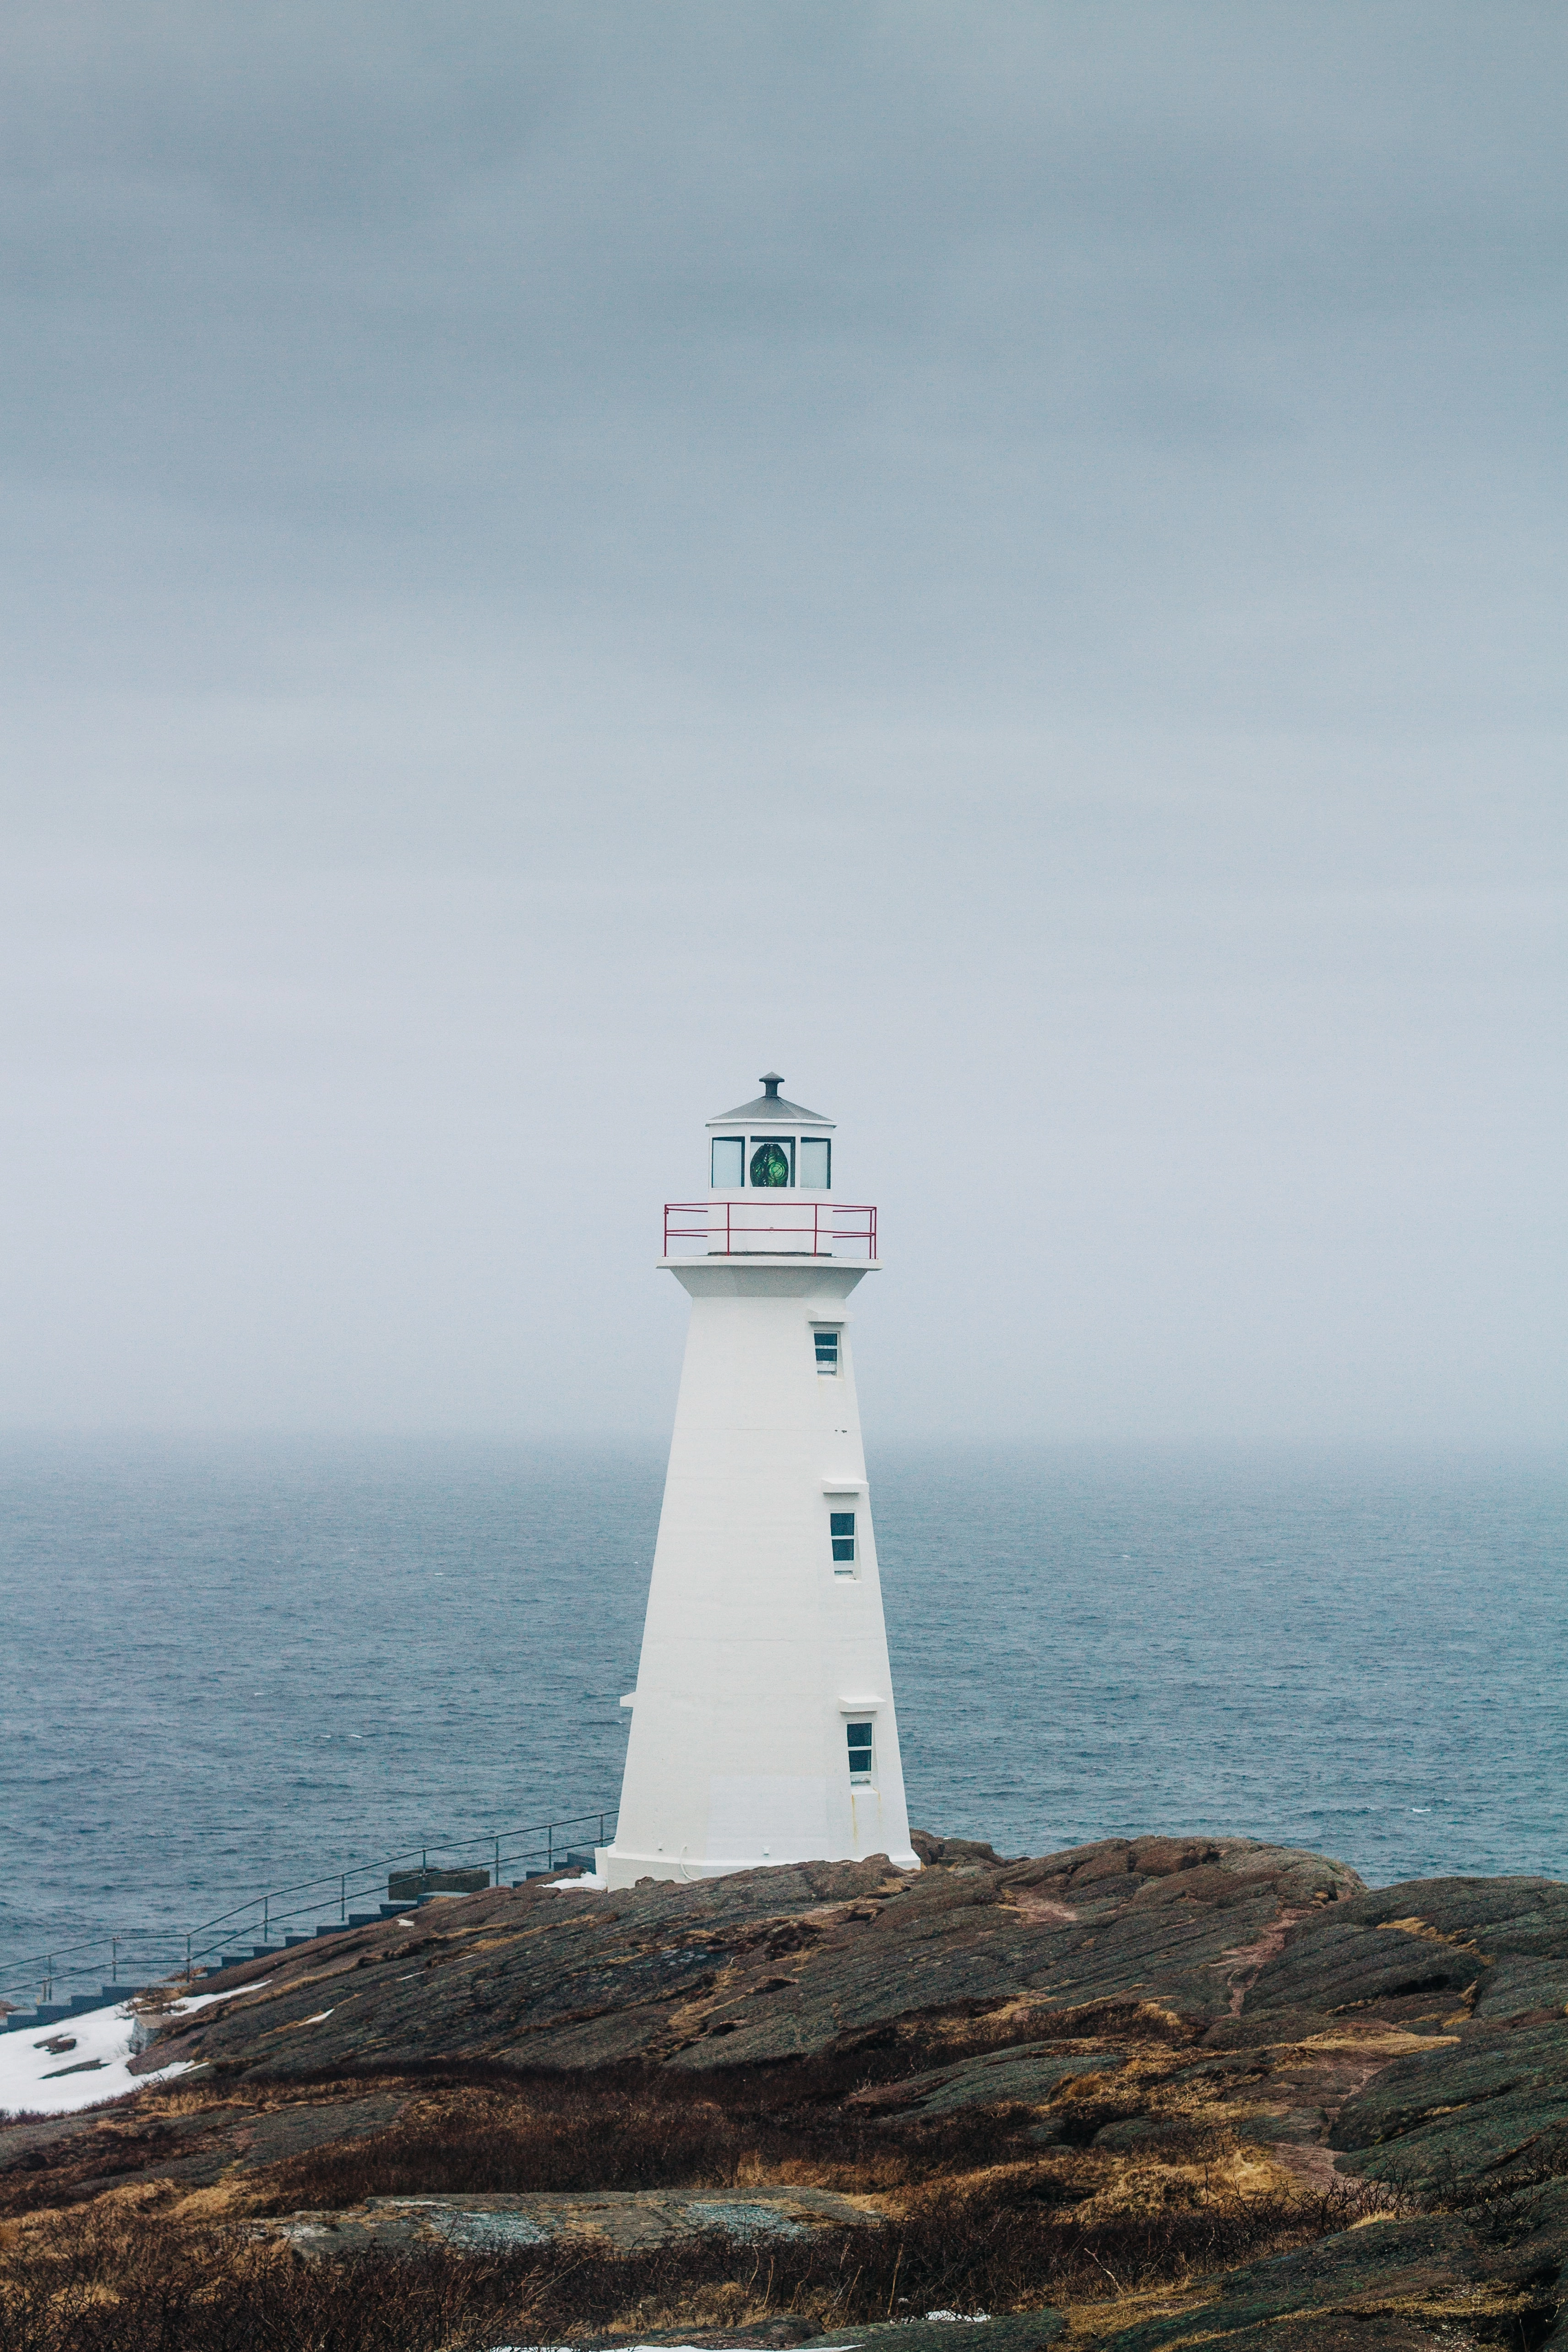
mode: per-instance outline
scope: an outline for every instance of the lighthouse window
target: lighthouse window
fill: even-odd
[[[738,1138],[714,1138],[711,1148],[711,1184],[713,1189],[737,1190],[742,1188],[744,1180],[744,1139]]]
[[[835,1376],[840,1369],[839,1348],[839,1332],[834,1328],[816,1328],[814,1334],[816,1363],[819,1374]]]
[[[802,1138],[799,1148],[800,1185],[802,1189],[830,1189],[830,1141],[826,1139]]]
[[[851,1722],[847,1725],[847,1750],[851,1783],[868,1784],[872,1777],[873,1742],[873,1725],[870,1721]]]
[[[791,1187],[794,1182],[794,1138],[773,1139],[754,1139],[749,1173],[751,1185],[759,1188]]]
[[[830,1512],[830,1537],[833,1560],[836,1566],[854,1563],[856,1558],[855,1514],[852,1510]]]

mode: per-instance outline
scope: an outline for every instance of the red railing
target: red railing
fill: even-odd
[[[740,1201],[712,1200],[664,1205],[664,1255],[836,1255],[876,1259],[878,1211],[874,1205],[827,1201],[773,1203],[761,1198]],[[700,1249],[679,1252],[673,1245],[679,1243],[699,1244]],[[775,1208],[775,1218],[770,1221],[764,1212]]]

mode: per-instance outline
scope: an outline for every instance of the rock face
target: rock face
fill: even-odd
[[[1061,2328],[1135,2352],[1220,2340],[1237,2352],[1510,2345],[1532,2352],[1556,2332],[1568,2239],[1568,1888],[1555,1881],[1437,1879],[1373,1891],[1337,1862],[1243,1840],[1148,1836],[1010,1861],[976,1843],[918,1837],[920,1874],[870,1864],[795,1866],[613,1894],[546,1885],[479,1893],[231,1971],[195,2022],[170,2024],[139,2063],[194,2069],[129,2109],[0,2131],[0,2215],[65,2210],[131,2184],[172,2213],[194,2193],[301,2252],[510,2250],[508,2260],[573,2261],[574,2305],[529,2303],[543,2326],[653,2338],[708,2315],[707,2342],[799,2343],[816,2319],[910,2317],[957,2296],[1013,2317],[899,2328],[899,2352],[961,2342],[968,2352],[1031,2352]],[[742,2310],[764,2239],[766,2294]],[[877,2328],[827,2339],[874,2345]]]
[[[73,2202],[149,2177],[195,2189],[210,2187],[226,2178],[263,2169],[324,2146],[340,2146],[378,2134],[397,2121],[407,2105],[406,2095],[379,2093],[363,2095],[353,2088],[313,2103],[268,2109],[247,2100],[194,2103],[187,2110],[172,2112],[163,2098],[59,2118],[0,2125],[0,2197],[8,2185],[14,2207],[21,2185],[37,2181],[48,2190],[64,2187]]]
[[[697,2197],[660,2190],[519,2195],[474,2193],[368,2199],[363,2206],[337,2211],[303,2212],[254,2225],[258,2235],[280,2241],[313,2260],[373,2252],[417,2253],[433,2245],[486,2252],[574,2241],[630,2253],[718,2231],[744,2245],[805,2238],[814,2229],[879,2226],[884,2217],[874,2204],[818,2189],[797,2189]]]
[[[1237,2269],[1215,2281],[1215,2291],[1176,2312],[1149,2318],[1110,2336],[1116,2352],[1166,2352],[1166,2347],[1218,2339],[1233,2352],[1319,2352],[1325,2345],[1375,2344],[1378,2352],[1426,2352],[1474,2342],[1539,2346],[1557,2326],[1559,2305],[1556,2284],[1568,2239],[1568,2210],[1560,2189],[1474,2227],[1455,2217],[1383,2224],[1340,2233],[1298,2252]]]
[[[496,2059],[522,2067],[589,2068],[635,2059],[694,2069],[776,2063],[820,2053],[920,2014],[977,2015],[1011,2004],[1048,2010],[1140,2003],[1179,2032],[1230,2016],[1293,1925],[1361,1891],[1353,1872],[1307,1853],[1240,1841],[1157,1838],[1110,1842],[1015,1864],[960,1842],[924,1841],[935,1867],[904,1875],[881,1862],[790,1866],[682,1886],[650,1882],[613,1895],[536,1885],[442,1904],[438,1915],[346,1934],[215,1980],[236,1988],[268,1977],[265,1991],[143,2054],[146,2071],[177,2057],[284,2077],[354,2065],[393,2069],[455,2057]]]
[[[1390,2003],[1405,2003],[1411,2014],[1425,2013],[1445,2000],[1461,2025],[1472,2017],[1494,2023],[1562,2012],[1568,1997],[1568,1886],[1543,1878],[1421,1880],[1353,1896],[1309,1935],[1291,1935],[1259,1971],[1247,2002],[1254,2012],[1285,2008],[1338,2015],[1375,2000],[1390,2015]]]

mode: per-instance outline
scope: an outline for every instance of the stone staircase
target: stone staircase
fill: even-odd
[[[437,1890],[408,1900],[382,1902],[374,1909],[351,1912],[343,1918],[320,1925],[309,1932],[288,1934],[281,1940],[251,1944],[224,1953],[204,1964],[195,1973],[197,1979],[206,1979],[257,1959],[275,1958],[301,1946],[354,1929],[375,1926],[433,1903],[459,1898],[452,1893]],[[0,2018],[0,2033],[47,2030],[97,2010],[127,2002],[140,1994],[161,1989],[173,1979],[142,1983],[110,1983],[94,1992],[76,1993],[64,2002],[39,2003],[30,2014],[14,2011]],[[592,1871],[595,1864],[592,1850],[569,1849],[554,1865],[554,1874],[572,1869]],[[518,1886],[552,1874],[543,1869],[531,1869],[511,1884]]]

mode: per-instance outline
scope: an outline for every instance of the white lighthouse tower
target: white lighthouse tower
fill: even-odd
[[[597,1869],[612,1888],[644,1878],[694,1879],[787,1862],[888,1854],[898,1866],[918,1867],[910,1838],[846,1304],[865,1274],[878,1270],[875,1208],[840,1202],[833,1190],[834,1122],[781,1097],[780,1077],[767,1074],[762,1097],[708,1122],[709,1198],[666,1207],[664,1265],[691,1296],[692,1307],[643,1639],[616,1841],[597,1853]]]

